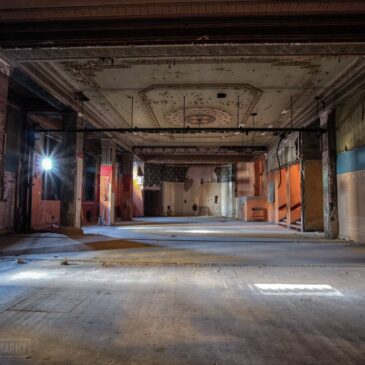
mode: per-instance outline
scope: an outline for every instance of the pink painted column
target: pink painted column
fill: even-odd
[[[110,225],[114,224],[115,220],[115,204],[116,182],[116,165],[115,161],[116,155],[116,151],[114,142],[108,139],[102,140],[101,150],[100,183],[100,198],[99,221],[99,225]]]

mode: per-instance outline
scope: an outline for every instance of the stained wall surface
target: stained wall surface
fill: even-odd
[[[164,215],[183,216],[190,216],[195,214],[202,216],[218,216],[233,217],[235,212],[234,186],[234,182],[216,183],[218,182],[208,182],[201,184],[195,184],[189,189],[185,191],[184,183],[167,182],[163,182],[162,197],[163,195],[163,211]],[[196,211],[192,210],[195,203],[197,207]]]
[[[365,242],[365,156],[365,92],[350,101],[336,109],[337,147],[337,186],[339,219],[339,233],[341,237],[351,240]]]
[[[233,217],[236,211],[235,192],[235,171],[234,167],[230,165],[220,166],[193,166],[189,167],[181,166],[166,166],[145,164],[145,175],[144,188],[147,189],[161,190],[162,206],[162,214],[169,216],[190,216],[194,215],[207,216],[222,216]]]

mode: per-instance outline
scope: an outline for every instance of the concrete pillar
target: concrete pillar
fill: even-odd
[[[4,200],[4,172],[5,152],[6,120],[6,116],[8,96],[8,81],[10,72],[10,68],[5,62],[0,59],[0,200]]]
[[[326,128],[327,132],[322,135],[322,154],[323,176],[323,203],[324,225],[324,231],[327,238],[337,238],[339,231],[337,196],[337,186],[336,163],[336,136],[335,115],[334,111],[329,110],[322,113],[320,117],[321,127]]]
[[[82,193],[83,159],[83,133],[75,133],[65,131],[62,135],[61,149],[60,150],[61,157],[59,161],[60,165],[61,181],[61,207],[60,218],[62,226],[72,228],[77,230],[81,230],[81,215]],[[72,111],[63,113],[63,126],[65,130],[70,130],[78,128],[77,114]]]
[[[25,110],[23,113],[22,134],[21,145],[18,168],[17,191],[17,201],[16,206],[17,206],[15,222],[15,227],[17,231],[24,232],[30,232],[32,229],[31,221],[32,203],[32,195],[34,155],[35,138],[34,127],[31,120],[28,118],[28,114]]]
[[[101,154],[100,177],[100,199],[99,220],[99,224],[104,225],[110,225],[114,224],[115,220],[115,204],[116,182],[116,151],[115,144],[112,140],[108,139],[103,139],[101,142]]]
[[[132,153],[127,153],[122,155],[121,164],[122,177],[123,187],[121,197],[121,212],[122,220],[128,221],[133,219],[133,162],[134,158]]]

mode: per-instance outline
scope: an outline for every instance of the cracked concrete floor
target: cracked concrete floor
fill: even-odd
[[[72,238],[50,233],[25,236],[1,236],[0,285],[0,339],[30,340],[31,348],[26,357],[0,357],[1,364],[221,364],[365,364],[365,246],[338,241],[327,241],[317,234],[304,235],[266,224],[244,224],[240,222],[205,219],[180,219],[146,220],[116,227],[87,227],[85,237]],[[14,255],[22,255],[27,262],[23,265],[16,264]],[[69,257],[70,265],[61,266],[59,262],[64,255]]]

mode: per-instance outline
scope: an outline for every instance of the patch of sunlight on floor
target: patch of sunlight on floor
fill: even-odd
[[[332,296],[343,296],[340,292],[331,286],[326,284],[255,284],[249,287],[254,290],[258,290],[261,294],[268,295],[292,295],[296,296],[301,295]]]

